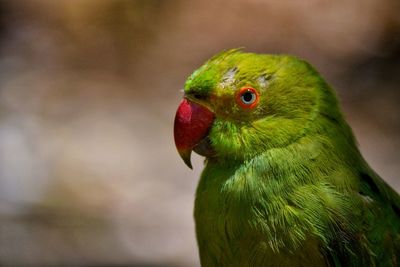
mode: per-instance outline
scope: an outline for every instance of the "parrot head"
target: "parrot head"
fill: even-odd
[[[184,97],[177,110],[174,126],[174,136],[177,149],[186,164],[191,168],[190,155],[193,150],[197,153],[208,158],[218,160],[247,160],[269,149],[286,146],[294,142],[313,128],[313,119],[324,110],[324,101],[337,102],[333,93],[312,67],[304,61],[292,56],[282,55],[267,55],[251,53],[245,53],[237,49],[233,49],[218,54],[213,57],[191,75],[186,82],[184,88]],[[332,104],[336,108],[336,103],[328,103],[330,107],[329,116],[339,116],[340,112],[332,108]]]

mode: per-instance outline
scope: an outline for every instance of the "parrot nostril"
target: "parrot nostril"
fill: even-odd
[[[201,99],[205,97],[200,94],[194,94],[194,97],[197,99]]]
[[[207,95],[199,92],[189,92],[187,95],[190,97],[194,99],[201,100],[205,100],[207,99]]]

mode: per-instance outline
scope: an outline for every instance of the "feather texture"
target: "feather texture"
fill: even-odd
[[[215,56],[191,75],[185,85],[185,95],[192,100],[206,106],[215,113],[216,118],[208,136],[215,155],[206,159],[205,167],[197,188],[194,212],[199,249],[202,266],[399,266],[400,254],[400,197],[368,165],[360,154],[351,130],[341,114],[335,93],[309,64],[292,56],[244,53],[239,50],[229,50]],[[260,103],[252,111],[245,110],[235,103],[235,94],[242,86],[252,86],[260,91]]]

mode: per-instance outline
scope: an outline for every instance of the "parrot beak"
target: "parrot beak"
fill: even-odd
[[[205,139],[213,122],[215,117],[214,113],[207,108],[191,101],[184,97],[177,110],[174,123],[174,136],[175,142],[178,152],[185,163],[192,170],[191,157],[191,152],[200,144],[204,143],[203,139]]]

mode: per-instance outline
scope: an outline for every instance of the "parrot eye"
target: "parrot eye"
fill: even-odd
[[[258,103],[259,99],[259,95],[257,91],[254,88],[250,87],[244,87],[240,89],[238,95],[237,93],[236,99],[237,103],[243,108],[247,108],[246,109],[250,108],[254,108]]]

